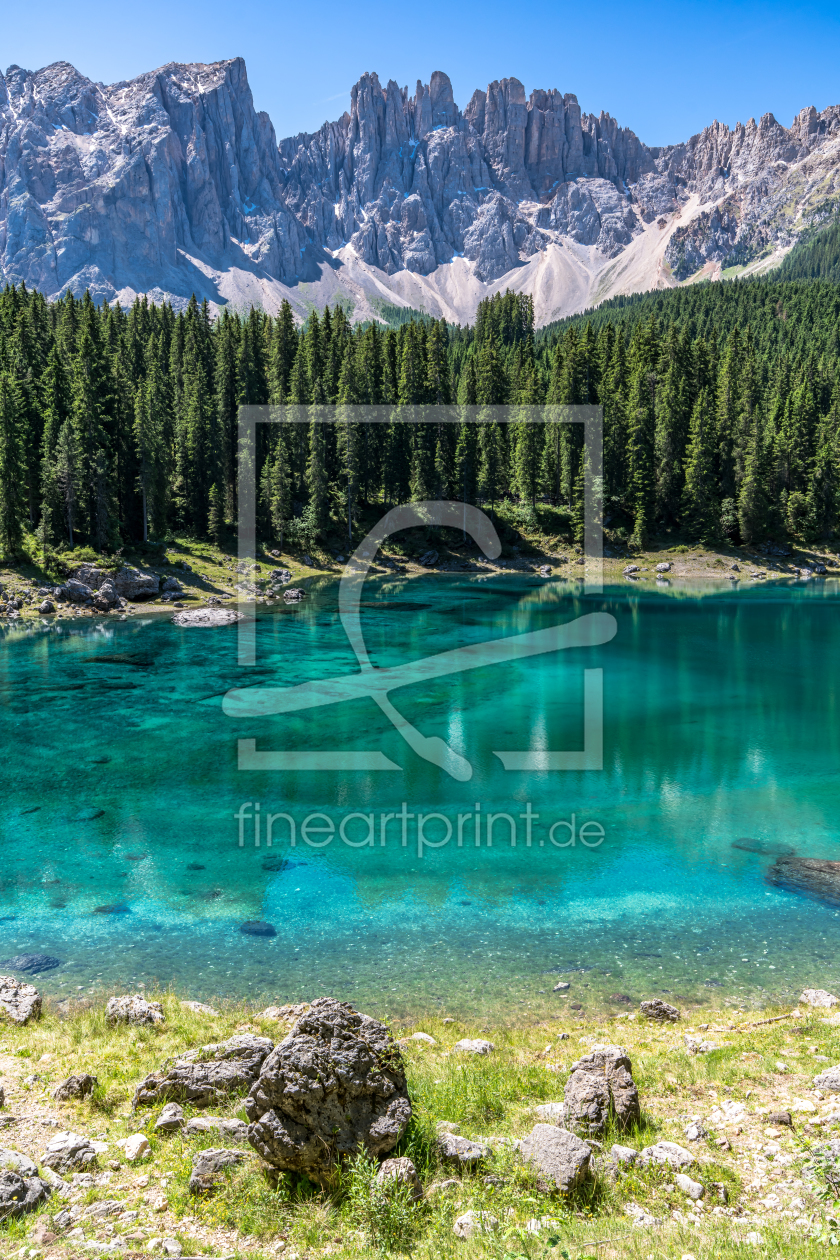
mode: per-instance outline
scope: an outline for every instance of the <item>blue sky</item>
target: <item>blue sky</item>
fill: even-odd
[[[95,81],[114,82],[173,61],[210,61],[238,55],[245,57],[256,106],[269,112],[279,137],[314,128],[346,109],[351,86],[366,69],[410,87],[439,68],[451,75],[456,101],[463,109],[474,89],[503,76],[518,76],[528,92],[536,86],[575,92],[585,111],[607,111],[652,146],[686,139],[716,118],[731,125],[771,110],[786,126],[800,107],[840,103],[840,4],[701,3],[559,3],[555,0],[533,0],[527,5],[501,4],[498,0],[391,4],[326,0],[297,4],[214,0],[147,0],[132,6],[101,0],[41,0],[35,8],[19,3],[5,6],[0,39],[0,65],[18,64],[34,70],[55,60],[69,60]]]

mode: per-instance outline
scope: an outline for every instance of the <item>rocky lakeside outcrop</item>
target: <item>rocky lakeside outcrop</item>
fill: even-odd
[[[684,278],[707,264],[747,263],[763,251],[788,244],[829,206],[840,182],[840,107],[803,109],[787,129],[770,114],[731,129],[716,122],[683,144],[652,148],[605,113],[584,113],[573,93],[525,88],[516,77],[494,81],[459,109],[448,76],[439,70],[412,91],[367,72],[352,89],[349,111],[315,131],[277,141],[268,116],[255,110],[243,60],[236,58],[207,65],[173,63],[127,82],[96,85],[65,61],[34,72],[12,65],[0,79],[0,274],[5,282],[25,283],[52,296],[89,289],[97,299],[130,301],[137,292],[182,303],[194,292],[213,301],[251,300],[273,308],[286,295],[303,311],[296,286],[305,281],[321,303],[345,293],[365,318],[384,297],[406,304],[395,276],[429,277],[462,258],[465,267],[449,280],[466,311],[494,283],[558,248],[566,260],[542,281],[555,289],[542,312],[570,286],[579,305],[588,295],[573,276],[594,275],[645,235],[655,237],[630,282],[637,289]],[[537,273],[527,272],[515,284],[534,287]],[[433,282],[424,291],[434,306]]]

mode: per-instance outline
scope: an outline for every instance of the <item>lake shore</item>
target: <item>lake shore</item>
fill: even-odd
[[[649,583],[687,587],[692,583],[729,582],[735,589],[770,581],[818,581],[840,577],[840,560],[832,545],[778,549],[790,554],[770,554],[766,549],[750,547],[708,548],[683,544],[652,546],[644,551],[617,551],[607,546],[601,559],[587,560],[579,547],[523,545],[522,549],[506,547],[499,559],[489,560],[474,546],[437,549],[434,563],[420,564],[419,557],[392,551],[378,554],[369,576],[412,579],[433,574],[470,576],[535,575],[546,565],[552,572],[542,579],[632,585]],[[107,619],[143,615],[171,615],[174,607],[197,608],[212,599],[225,604],[282,603],[282,594],[268,595],[265,589],[272,571],[279,568],[290,573],[286,588],[324,578],[340,578],[345,571],[345,557],[321,551],[316,557],[285,552],[274,555],[259,547],[254,562],[241,562],[208,544],[180,538],[153,564],[134,554],[126,562],[162,579],[175,578],[183,590],[176,598],[139,600],[107,613],[63,603],[51,614],[40,614],[39,585],[47,581],[39,567],[31,563],[0,566],[0,624]],[[7,613],[3,604],[20,600],[21,608]]]
[[[59,1132],[73,1131],[95,1144],[96,1160],[85,1175],[67,1177],[36,1212],[0,1224],[4,1251],[60,1259],[100,1254],[238,1257],[259,1260],[409,1254],[421,1257],[590,1254],[596,1237],[598,1256],[683,1258],[690,1255],[735,1257],[752,1244],[758,1254],[818,1256],[832,1238],[834,1209],[817,1151],[840,1132],[837,1094],[815,1085],[815,1077],[840,1058],[840,1017],[835,1008],[806,1005],[755,1012],[726,1010],[682,1011],[677,1022],[651,1023],[638,1009],[613,1019],[544,1021],[513,1027],[504,1020],[475,1024],[435,1014],[390,1026],[404,1057],[414,1120],[394,1153],[411,1157],[426,1195],[397,1220],[370,1204],[370,1171],[359,1166],[329,1191],[288,1176],[270,1174],[251,1148],[215,1131],[165,1133],[154,1128],[161,1106],[131,1108],[135,1087],[148,1072],[200,1045],[247,1033],[281,1041],[292,1025],[292,1013],[227,1001],[196,1010],[172,992],[146,995],[160,1003],[165,1019],[156,1025],[108,1025],[103,998],[59,1008],[48,1001],[41,1019],[24,1027],[0,1024],[0,1064],[5,1092],[3,1145],[41,1165],[46,1145]],[[575,1193],[549,1192],[513,1145],[546,1119],[545,1104],[560,1103],[574,1062],[600,1042],[625,1047],[641,1100],[641,1119],[624,1133],[609,1127],[589,1143],[595,1175]],[[215,1194],[192,1194],[187,1183],[198,1151],[222,1146],[243,1152]],[[458,1168],[444,1161],[436,1138],[443,1121],[488,1151],[476,1166]],[[646,1151],[659,1142],[675,1143],[685,1170],[653,1162],[621,1163],[612,1149]],[[90,1098],[57,1102],[53,1091],[71,1072],[97,1078]],[[233,1095],[209,1108],[222,1120],[245,1120],[241,1096]],[[487,1231],[460,1238],[454,1226],[469,1213],[486,1213]],[[479,1037],[493,1048],[479,1055],[457,1049],[460,1040]],[[125,1141],[133,1136],[143,1154],[132,1160]],[[184,1122],[208,1113],[184,1104]]]

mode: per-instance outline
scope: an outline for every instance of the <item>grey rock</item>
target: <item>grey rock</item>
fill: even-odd
[[[629,1166],[635,1164],[638,1158],[638,1152],[633,1148],[627,1147],[620,1144],[613,1144],[610,1153],[612,1160],[617,1164],[623,1166]]]
[[[707,1040],[698,1039],[686,1034],[684,1040],[688,1053],[693,1055],[709,1053],[716,1050],[720,1049],[720,1044]]]
[[[178,626],[188,628],[211,628],[235,623],[242,619],[242,614],[233,608],[208,607],[180,612],[173,615],[172,623]]]
[[[534,1109],[536,1113],[543,1121],[557,1124],[563,1121],[565,1114],[565,1104],[558,1102],[551,1102],[539,1105]]]
[[[462,1167],[473,1167],[489,1156],[490,1152],[488,1146],[473,1141],[457,1134],[438,1130],[437,1145],[439,1156],[443,1161]]]
[[[691,1121],[686,1127],[684,1131],[686,1139],[691,1142],[702,1141],[708,1137],[708,1133],[698,1117]]]
[[[698,1201],[703,1198],[705,1191],[704,1186],[699,1182],[695,1181],[683,1173],[677,1173],[674,1180],[678,1189],[694,1201]]]
[[[436,1124],[436,1132],[439,1134],[443,1133],[460,1134],[460,1125],[455,1122],[447,1121],[438,1121]]]
[[[439,561],[439,554],[435,549],[430,549],[420,555],[417,562],[420,566],[429,568],[436,567]]]
[[[610,1116],[618,1130],[623,1131],[638,1123],[641,1115],[638,1091],[632,1076],[632,1065],[627,1051],[623,1046],[605,1045],[594,1045],[590,1052],[575,1062],[565,1089],[566,1123],[589,1134],[602,1133]]]
[[[84,1099],[92,1094],[98,1083],[96,1077],[86,1073],[80,1073],[69,1077],[55,1087],[53,1091],[53,1097],[58,1101],[69,1101],[73,1099]]]
[[[285,589],[283,592],[283,597],[284,601],[289,603],[302,601],[306,597],[306,592],[301,588],[290,588]]]
[[[79,604],[88,604],[92,601],[94,593],[90,586],[79,580],[71,578],[67,581],[62,589],[63,597],[71,602]]]
[[[267,1163],[282,1169],[305,1171],[315,1180],[330,1179],[338,1163],[364,1149],[373,1156],[386,1154],[397,1144],[411,1116],[402,1056],[385,1025],[331,998],[320,998],[300,1017],[284,1040],[268,1056],[244,1106],[250,1122],[249,1141]]]
[[[205,1194],[214,1190],[222,1180],[225,1170],[238,1166],[245,1161],[245,1153],[227,1149],[209,1148],[200,1152],[194,1157],[188,1187],[193,1194]]]
[[[662,1141],[644,1148],[639,1155],[640,1161],[644,1164],[657,1164],[678,1169],[689,1166],[695,1162],[695,1157],[685,1148],[676,1143],[668,1141]]]
[[[792,1114],[788,1111],[780,1111],[768,1114],[766,1118],[768,1124],[778,1126],[793,1127]]]
[[[136,1089],[133,1106],[138,1106],[170,1101],[188,1102],[197,1107],[205,1107],[230,1095],[249,1089],[257,1079],[263,1063],[275,1046],[270,1039],[247,1034],[230,1037],[226,1042],[208,1044],[186,1054],[159,1072],[148,1075]]]
[[[423,1197],[423,1189],[418,1177],[414,1163],[407,1157],[385,1159],[376,1175],[375,1182],[386,1195],[396,1187],[409,1187],[411,1198],[416,1201]]]
[[[189,1000],[181,1000],[179,1005],[196,1013],[215,1017],[219,1017],[219,1011],[208,1005],[197,1001]]]
[[[554,992],[562,992],[566,991],[570,989],[570,982],[563,982],[561,981],[556,984],[553,989]]]
[[[44,599],[39,606],[38,610],[40,615],[50,615],[55,613],[55,605],[50,599]]]
[[[167,576],[161,583],[160,589],[162,593],[176,594],[178,595],[183,594],[183,588],[178,579],[173,576]]]
[[[814,1086],[819,1089],[826,1090],[833,1092],[840,1092],[840,1065],[836,1065],[824,1070],[814,1078]]]
[[[33,985],[17,981],[13,976],[0,976],[0,1009],[16,1025],[23,1026],[31,1020],[40,1017],[42,1005],[40,993]]]
[[[523,1159],[535,1167],[543,1181],[566,1194],[586,1180],[590,1174],[591,1152],[589,1146],[573,1133],[553,1125],[537,1124],[529,1135],[522,1141],[521,1152]]]
[[[677,1022],[681,1019],[680,1010],[658,998],[640,1002],[640,1009],[644,1018],[658,1023]]]
[[[69,1131],[63,1131],[56,1134],[50,1141],[41,1160],[42,1164],[60,1173],[82,1170],[94,1164],[96,1157],[94,1149],[87,1138]]]
[[[479,1234],[491,1232],[497,1229],[499,1225],[498,1219],[488,1212],[470,1210],[455,1219],[453,1230],[457,1237],[464,1239],[469,1239]]]
[[[838,1005],[838,998],[832,994],[823,989],[805,989],[800,996],[799,1002],[812,1007],[819,1008],[829,1008]]]
[[[572,1072],[565,1086],[564,1120],[569,1127],[584,1133],[603,1133],[608,1120],[610,1108],[610,1093],[606,1078],[602,1072],[578,1070]]]
[[[37,1165],[27,1156],[14,1150],[0,1147],[0,1169],[14,1171],[25,1177],[31,1177],[37,1174]]]
[[[183,1108],[177,1102],[170,1102],[163,1107],[155,1125],[155,1132],[168,1133],[176,1132],[182,1129],[185,1123]]]
[[[131,995],[117,996],[110,998],[106,1007],[106,1020],[108,1024],[156,1025],[165,1022],[164,1012],[160,1003],[148,1001],[139,994]]]
[[[484,1056],[490,1054],[495,1048],[494,1044],[486,1039],[461,1039],[453,1046],[453,1050],[458,1052]]]
[[[37,1209],[51,1195],[50,1187],[37,1175],[23,1176],[12,1170],[0,1171],[0,1221],[15,1218]]]
[[[217,1135],[221,1139],[226,1139],[237,1142],[244,1142],[248,1140],[248,1126],[241,1120],[234,1118],[210,1117],[191,1118],[186,1124],[184,1131],[185,1137],[200,1137],[209,1134]]]
[[[670,562],[661,562],[656,565],[656,572],[662,573],[669,572],[671,568]]]

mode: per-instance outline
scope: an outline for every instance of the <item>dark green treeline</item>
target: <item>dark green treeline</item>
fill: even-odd
[[[83,541],[101,552],[173,531],[218,538],[237,521],[238,409],[242,404],[512,405],[509,423],[426,424],[262,426],[256,456],[261,537],[307,542],[366,506],[445,496],[492,506],[505,500],[565,505],[580,529],[584,455],[579,427],[517,421],[517,406],[549,403],[602,405],[604,413],[604,493],[606,510],[640,546],[664,528],[706,541],[822,537],[836,526],[840,488],[840,296],[834,284],[814,282],[719,284],[628,298],[535,334],[532,299],[510,293],[481,302],[473,329],[427,319],[391,327],[351,325],[341,308],[327,309],[297,329],[288,302],[274,318],[254,309],[245,317],[224,310],[216,320],[193,299],[183,312],[139,300],[128,311],[66,296],[53,304],[24,288],[7,287],[0,296],[0,549],[14,556],[33,534],[42,548],[62,549]]]

